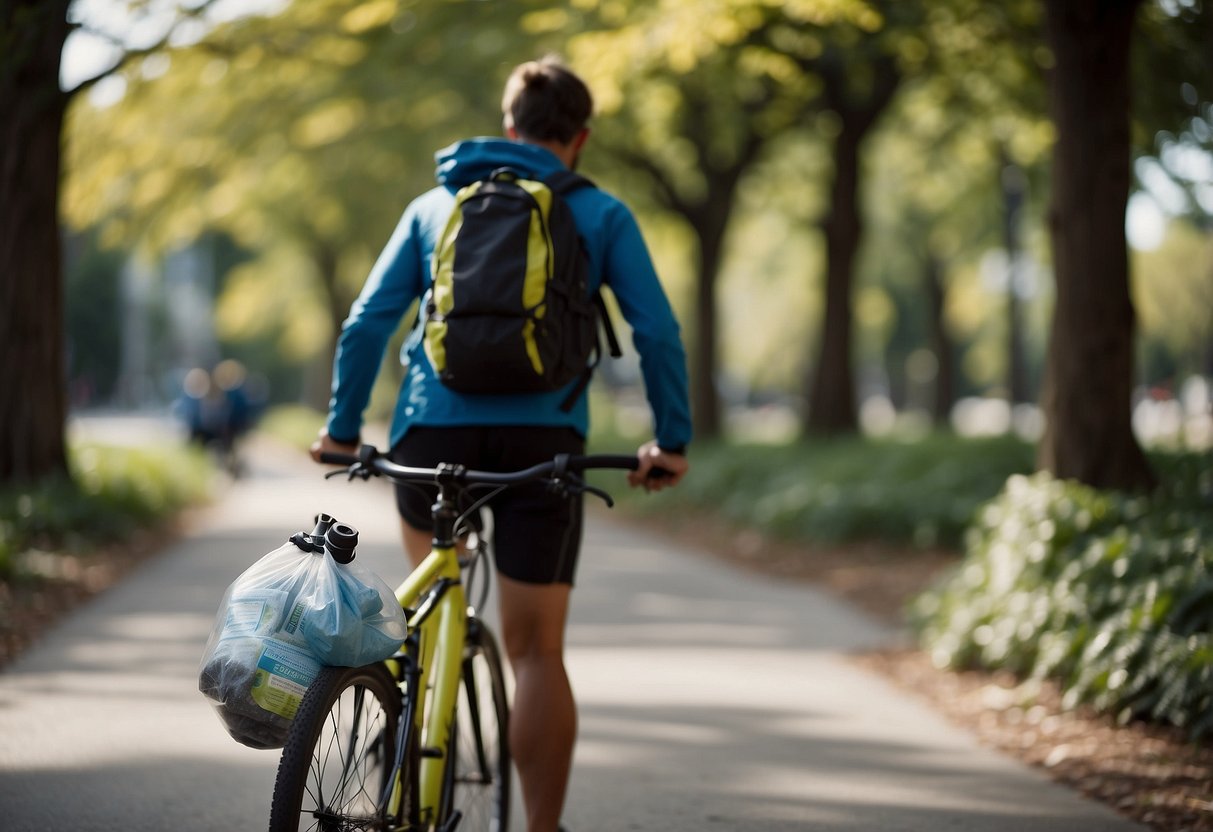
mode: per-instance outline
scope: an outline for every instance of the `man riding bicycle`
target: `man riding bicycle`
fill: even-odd
[[[558,60],[548,58],[518,66],[507,81],[503,101],[505,139],[477,138],[458,143],[437,153],[437,186],[409,204],[344,324],[335,359],[333,391],[327,423],[311,450],[315,459],[324,451],[356,453],[364,410],[386,346],[410,306],[432,289],[431,261],[460,189],[504,168],[533,181],[576,168],[588,135],[593,101],[585,84]],[[555,832],[563,806],[576,732],[575,705],[563,663],[564,631],[581,539],[583,515],[582,500],[553,494],[538,483],[501,492],[491,500],[503,636],[516,682],[510,729],[511,751],[519,773],[530,832]],[[472,394],[458,392],[441,381],[418,336],[407,340],[402,356],[406,371],[389,432],[392,459],[405,466],[427,467],[446,462],[484,470],[512,471],[548,460],[561,453],[583,453],[588,427],[588,397],[576,380],[557,390],[536,393]],[[654,438],[638,449],[639,468],[629,475],[629,484],[655,490],[677,484],[689,468],[684,452],[691,436],[685,355],[678,326],[632,213],[620,200],[594,187],[581,187],[564,195],[588,258],[590,291],[608,285],[631,329],[654,422]],[[406,550],[415,565],[430,551],[430,495],[398,485],[397,496]],[[649,477],[654,468],[666,472],[661,478]]]

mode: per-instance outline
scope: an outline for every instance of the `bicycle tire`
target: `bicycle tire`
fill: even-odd
[[[395,679],[384,665],[369,665],[355,668],[324,667],[307,690],[289,731],[278,769],[271,807],[269,832],[289,832],[336,829],[385,830],[399,825],[381,804],[383,787],[393,765],[403,700]],[[409,802],[407,794],[402,806],[406,812]],[[413,778],[404,777],[407,789]]]
[[[496,640],[486,626],[473,618],[469,626],[455,720],[452,724],[450,746],[455,752],[449,756],[444,780],[442,817],[445,822],[457,810],[463,815],[457,828],[462,832],[507,832],[509,827],[511,794],[511,760],[508,736],[509,712],[504,673]]]

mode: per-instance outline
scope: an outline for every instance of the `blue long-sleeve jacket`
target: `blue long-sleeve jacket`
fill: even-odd
[[[564,167],[549,150],[533,145],[501,139],[481,138],[458,143],[437,153],[437,178],[439,186],[417,198],[406,209],[389,242],[377,260],[342,329],[337,349],[327,431],[338,440],[359,436],[363,414],[387,344],[413,302],[424,295],[431,283],[430,263],[435,245],[454,206],[454,192],[501,167],[510,167],[538,179]],[[583,187],[565,196],[588,252],[592,289],[608,285],[632,331],[646,392],[653,413],[655,438],[663,449],[683,448],[692,438],[685,355],[678,326],[633,215],[621,201],[599,189]],[[559,408],[575,381],[564,390],[538,394],[480,395],[456,393],[438,380],[418,338],[407,338],[401,357],[405,375],[390,430],[390,441],[393,446],[414,426],[518,425],[571,427],[585,437],[589,421],[587,397],[584,392],[570,412]]]

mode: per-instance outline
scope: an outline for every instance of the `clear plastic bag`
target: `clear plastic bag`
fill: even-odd
[[[406,636],[406,618],[391,589],[375,573],[352,559],[358,532],[322,515],[312,535],[298,534],[288,543],[255,562],[226,589],[200,666],[199,689],[213,705],[230,735],[240,743],[255,748],[281,748],[305,690],[324,665],[359,666],[393,656]]]

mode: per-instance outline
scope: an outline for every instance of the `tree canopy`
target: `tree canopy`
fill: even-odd
[[[500,85],[512,65],[548,50],[563,53],[592,86],[598,106],[586,169],[637,208],[686,321],[694,367],[695,415],[701,437],[728,430],[720,398],[769,387],[802,404],[810,428],[855,430],[858,399],[879,388],[906,405],[910,370],[934,355],[937,412],[945,415],[953,398],[943,379],[956,375],[958,389],[998,394],[1018,349],[1040,365],[1052,291],[1022,298],[1018,314],[988,288],[992,249],[1014,248],[1066,279],[1045,234],[1047,218],[1056,216],[1058,110],[1048,111],[1047,81],[1074,74],[1070,51],[1046,39],[1046,2],[955,0],[926,4],[847,0],[587,0],[501,4],[451,0],[310,0],[231,19],[208,16],[209,2],[181,7],[177,25],[116,48],[107,104],[68,91],[40,97],[27,91],[58,89],[58,52],[68,30],[64,5],[18,3],[4,27],[6,79],[23,79],[7,124],[4,170],[30,172],[41,185],[6,183],[7,192],[41,196],[35,225],[5,229],[11,310],[29,308],[24,288],[57,305],[58,265],[32,255],[29,242],[57,211],[58,157],[43,153],[59,130],[57,108],[67,104],[63,212],[72,225],[130,253],[153,259],[208,234],[224,234],[250,255],[223,279],[217,325],[232,337],[274,337],[282,356],[322,367],[348,305],[408,199],[433,184],[433,150],[463,136],[498,132]],[[1138,159],[1128,182],[1200,229],[1209,216],[1208,163],[1213,138],[1207,3],[1159,1],[1140,4],[1123,58],[1128,88],[1126,154]],[[1189,265],[1172,293],[1136,288],[1154,367],[1198,367],[1208,323],[1194,319],[1155,337],[1155,323],[1195,274]],[[40,431],[32,414],[60,412],[49,389],[41,403],[4,417],[17,435]],[[1173,228],[1159,254],[1138,260],[1151,270],[1202,238]],[[45,335],[38,356],[4,350],[32,367],[62,366]],[[45,432],[45,458],[58,467],[56,441]],[[35,60],[37,43],[56,57]],[[1117,370],[1130,386],[1136,371]]]

